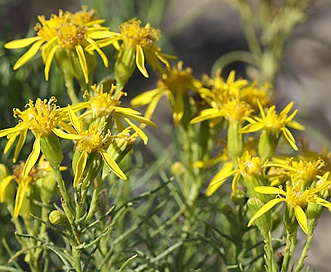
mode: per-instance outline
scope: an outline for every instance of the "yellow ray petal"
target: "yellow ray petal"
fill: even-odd
[[[5,194],[6,188],[11,181],[15,176],[13,175],[11,175],[6,177],[1,181],[0,182],[0,203],[3,203],[5,199]]]
[[[294,208],[295,215],[298,222],[303,231],[307,234],[308,234],[308,228],[307,219],[306,215],[303,210],[299,205],[296,205]]]
[[[123,180],[127,180],[127,179],[126,175],[125,175],[117,164],[107,152],[104,151],[100,152],[100,153],[108,167],[120,178]]]
[[[7,43],[3,46],[7,49],[16,49],[23,48],[30,45],[35,42],[43,38],[39,37],[41,36],[37,36],[33,37],[21,39],[15,40]]]
[[[137,133],[142,139],[145,145],[147,144],[148,140],[148,138],[146,134],[137,126],[131,122],[128,118],[124,118],[127,123],[133,128],[133,130],[137,132]]]
[[[22,183],[18,186],[18,190],[16,194],[15,202],[14,213],[14,217],[16,217],[17,218],[18,216],[23,203],[25,193],[23,183]]]
[[[77,187],[77,186],[83,175],[86,165],[88,157],[88,156],[87,152],[83,151],[80,156],[77,162],[75,170],[75,175],[73,185],[74,188]]]
[[[37,42],[33,44],[27,52],[21,56],[15,64],[13,68],[15,70],[16,70],[22,66],[32,58],[39,50],[41,46],[44,42],[44,40],[38,40]]]
[[[276,187],[266,186],[257,186],[259,187],[255,187],[254,190],[259,193],[264,194],[280,194],[284,195],[286,193],[281,189]]]
[[[41,149],[40,140],[40,135],[37,135],[37,136],[33,145],[33,149],[26,161],[23,171],[23,177],[26,177],[29,173],[32,168],[36,163],[38,160],[40,153]]]
[[[275,198],[277,199],[273,199],[268,202],[259,210],[255,213],[248,223],[248,225],[246,226],[250,227],[256,219],[263,215],[263,214],[267,212],[272,208],[279,203],[283,201],[285,201],[285,199],[281,198]]]
[[[86,39],[90,45],[91,45],[94,50],[96,50],[102,59],[105,67],[108,67],[108,59],[107,57],[99,47],[95,41],[89,38],[86,38]]]
[[[147,78],[149,77],[148,73],[145,67],[145,61],[144,52],[141,46],[139,45],[137,45],[136,48],[136,63],[137,67],[142,74]]]
[[[56,51],[59,47],[60,46],[54,46],[48,53],[46,57],[45,58],[45,65],[44,72],[46,81],[48,81],[49,77],[49,73],[52,62]]]
[[[86,85],[87,84],[89,79],[88,76],[88,69],[87,65],[84,51],[81,45],[76,45],[75,47],[77,55],[78,55],[79,62],[83,73],[84,75]]]
[[[20,136],[17,143],[13,157],[13,159],[14,163],[15,163],[20,152],[25,142],[27,134],[27,129],[21,131]]]

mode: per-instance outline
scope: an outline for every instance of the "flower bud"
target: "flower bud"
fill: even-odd
[[[121,48],[117,56],[114,69],[116,82],[117,90],[117,91],[121,91],[132,75],[135,70],[135,47],[131,47],[130,46],[122,48]]]
[[[37,180],[36,184],[39,188],[40,192],[40,196],[43,203],[49,203],[56,193],[57,189],[57,186],[56,177],[53,171],[52,171],[48,173],[47,174],[47,175]]]
[[[325,208],[321,205],[313,202],[309,202],[307,206],[306,215],[307,213],[307,217],[310,221],[312,219],[317,220],[321,215],[324,209]]]
[[[273,155],[277,146],[279,141],[279,135],[272,132],[264,129],[260,137],[259,142],[258,148],[260,156],[263,161],[265,161],[271,158]]]
[[[62,226],[67,226],[69,222],[68,221],[66,215],[61,211],[57,210],[53,210],[49,215],[49,220],[53,225]]]
[[[272,212],[268,211],[256,219],[255,220],[254,222],[261,232],[266,233],[270,231],[272,227],[271,213]],[[252,197],[254,198],[250,198],[247,202],[247,205],[252,216],[259,210],[264,206],[264,204],[261,200],[256,197]]]
[[[237,158],[241,157],[243,153],[244,147],[244,136],[241,132],[240,134],[239,132],[241,128],[241,122],[237,121],[229,121],[229,124],[227,134],[227,149],[230,156],[234,161],[237,161]]]
[[[53,169],[58,169],[63,159],[63,154],[61,146],[58,138],[54,133],[50,133],[46,136],[41,136],[40,140],[41,146],[41,150],[47,160]]]

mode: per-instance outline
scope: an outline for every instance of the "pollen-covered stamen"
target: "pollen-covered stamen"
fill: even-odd
[[[252,112],[252,110],[251,106],[244,101],[242,101],[238,99],[230,99],[230,100],[222,105],[220,110],[225,117],[227,119],[231,121],[242,121],[245,117],[249,117]]]
[[[158,81],[158,85],[160,89],[164,87],[174,92],[183,92],[187,91],[193,87],[194,75],[193,77],[192,69],[188,67],[184,71],[182,67],[183,63],[179,62],[176,67],[174,67],[169,71],[163,74],[161,80]]]
[[[29,129],[41,135],[46,135],[50,134],[53,129],[57,126],[60,119],[57,111],[57,107],[55,103],[56,101],[55,97],[52,97],[47,103],[47,99],[41,100],[39,97],[34,104],[32,100],[26,105],[27,109],[23,112],[18,109],[14,109],[14,117],[20,117],[24,123],[26,123]]]
[[[150,24],[146,24],[145,27],[141,27],[141,21],[136,19],[131,19],[131,20],[122,24],[121,23],[120,30],[122,35],[125,43],[133,46],[138,45],[139,45],[145,48],[151,47],[154,43],[156,41],[160,39],[160,30],[158,30],[150,26]]]
[[[76,45],[81,44],[83,40],[85,37],[86,30],[87,28],[82,25],[77,25],[70,22],[67,22],[56,29],[56,33],[58,37],[58,43],[60,47],[66,48],[70,50],[74,50]]]
[[[60,25],[64,22],[65,18],[63,17],[63,13],[60,9],[60,13],[59,16],[52,14],[51,18],[48,20],[45,19],[45,16],[38,16],[39,22],[35,24],[34,30],[38,33],[36,34],[47,41],[48,41],[55,37],[56,35],[56,29],[60,27]]]
[[[253,157],[248,153],[250,152],[245,152],[245,154],[239,159],[238,160],[238,167],[240,171],[240,174],[244,177],[258,177],[262,175],[263,168],[263,164],[264,164],[260,157]]]
[[[286,201],[289,205],[293,206],[293,207],[297,205],[301,207],[301,208],[305,208],[310,200],[314,197],[310,194],[309,190],[302,191],[299,186],[291,186],[287,184],[287,188]]]
[[[98,130],[97,128],[93,127],[90,128],[90,129],[82,134],[82,138],[78,140],[77,145],[76,145],[78,150],[82,152],[83,151],[87,152],[89,154],[102,148],[103,149],[107,148],[108,143],[109,145],[110,133],[104,134],[102,130]]]
[[[114,109],[114,107],[119,107],[121,104],[120,98],[124,95],[126,95],[126,93],[122,92],[121,91],[115,99],[113,96],[113,94],[116,88],[117,87],[113,86],[112,87],[109,92],[103,92],[103,85],[100,85],[98,89],[95,85],[91,86],[94,92],[94,95],[92,96],[89,95],[88,92],[85,92],[84,97],[88,97],[89,98],[93,116],[96,117],[100,116],[104,116],[107,118],[113,113]]]
[[[23,180],[23,171],[26,163],[22,162],[21,163],[13,165],[13,174],[15,175],[15,179],[18,183]],[[36,181],[37,179],[41,177],[42,173],[37,167],[33,167],[28,174],[29,180],[28,178],[29,183]]]
[[[87,11],[87,6],[82,6],[82,10],[74,13],[71,17],[72,17],[71,19],[73,23],[78,25],[87,23],[98,19],[99,18],[95,15],[96,11],[93,9],[89,11]]]

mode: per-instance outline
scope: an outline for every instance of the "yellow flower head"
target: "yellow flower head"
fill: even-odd
[[[303,130],[304,128],[303,126],[293,120],[293,119],[297,113],[296,109],[292,114],[288,116],[288,114],[293,106],[293,102],[289,103],[281,112],[280,114],[277,114],[275,105],[269,108],[267,114],[265,114],[264,110],[259,101],[258,104],[260,109],[261,117],[246,118],[250,124],[241,129],[240,133],[248,133],[255,132],[261,130],[265,130],[272,135],[274,135],[278,138],[282,133],[285,138],[294,150],[298,150],[297,146],[296,146],[294,137],[290,131],[287,127],[291,127],[298,130]]]
[[[144,48],[151,48],[155,42],[159,40],[161,35],[161,31],[150,26],[149,22],[143,27],[141,27],[141,21],[135,18],[133,19],[132,19],[127,22],[122,23],[120,26],[120,30],[122,37],[123,41],[126,45],[134,47],[138,45]]]
[[[194,77],[190,68],[183,69],[183,64],[180,60],[176,66],[162,74],[161,78],[158,82],[157,88],[143,93],[131,100],[131,105],[134,107],[145,106],[143,105],[149,104],[146,110],[145,115],[146,118],[150,119],[153,114],[156,107],[158,103],[162,96],[166,96],[168,98],[173,114],[173,119],[176,127],[179,124],[184,114],[184,96],[188,94],[189,89],[198,93],[201,87],[201,83]]]
[[[248,81],[240,79],[235,80],[235,71],[231,71],[226,81],[225,82],[221,76],[221,72],[219,69],[214,79],[204,76],[202,81],[205,87],[200,89],[199,93],[201,97],[211,107],[201,111],[199,115],[190,121],[192,124],[204,121],[205,120],[211,120],[210,126],[212,127],[219,123],[224,118],[231,122],[240,122],[250,116],[252,108],[245,100],[241,99],[240,94],[243,89],[248,85]]]
[[[68,113],[72,126],[74,130],[69,129],[68,133],[63,132],[60,134],[62,137],[76,141],[76,151],[78,152],[79,156],[75,164],[74,169],[75,176],[74,181],[74,187],[76,187],[83,176],[85,170],[90,171],[93,169],[86,169],[88,161],[91,156],[96,154],[100,156],[106,165],[121,179],[126,180],[127,178],[112,157],[107,153],[107,149],[113,137],[110,132],[111,131],[104,132],[104,125],[100,128],[92,125],[89,129],[84,129],[82,122],[78,118],[70,106],[67,107]]]
[[[56,137],[60,131],[60,129],[56,127],[64,124],[63,120],[67,118],[62,110],[55,105],[56,100],[54,96],[47,101],[46,99],[42,100],[38,98],[35,103],[31,99],[26,106],[26,110],[22,111],[18,109],[14,109],[14,117],[17,117],[21,119],[15,127],[4,129],[0,131],[0,138],[7,135],[8,141],[3,153],[7,153],[10,148],[14,143],[17,137],[19,137],[15,150],[13,158],[13,162],[15,163],[20,152],[25,142],[28,130],[31,130],[34,134],[36,138],[33,145],[33,149],[26,161],[24,173],[27,175],[37,161],[39,157],[41,149],[41,139],[44,140],[48,138]],[[55,141],[55,147],[58,147],[58,143]],[[54,156],[58,156],[60,154],[54,154]],[[48,149],[52,148],[50,145]],[[47,143],[51,145],[51,142]]]
[[[82,152],[86,152],[90,154],[94,152],[99,151],[102,149],[106,149],[108,147],[111,137],[110,133],[106,133],[106,134],[101,130],[93,126],[86,130],[88,131],[82,130],[80,132],[80,139],[77,140],[76,147],[78,151]]]
[[[244,101],[237,99],[233,98],[235,99],[231,99],[227,102],[220,108],[219,113],[223,116],[230,122],[240,122],[249,117],[252,112],[252,110],[251,106]]]
[[[200,93],[201,97],[213,108],[222,108],[224,101],[230,100],[234,97],[240,97],[240,93],[248,84],[247,80],[240,79],[236,80],[235,77],[235,71],[230,72],[226,81],[221,77],[221,70],[218,70],[214,79],[212,79],[205,75],[202,80],[202,81],[206,88],[202,89]]]
[[[307,217],[304,210],[308,203],[315,203],[331,209],[331,203],[324,199],[318,196],[318,193],[328,187],[331,183],[331,182],[327,180],[329,174],[328,172],[322,177],[320,177],[321,182],[320,183],[321,185],[315,188],[303,190],[297,185],[293,185],[288,181],[286,184],[286,191],[282,189],[282,185],[278,188],[267,186],[260,186],[255,188],[255,191],[261,194],[277,194],[276,198],[269,201],[258,211],[253,215],[248,224],[250,227],[254,221],[272,208],[276,205],[281,202],[285,202],[289,208],[294,210],[294,212],[296,219],[303,231],[307,234],[308,230]]]
[[[232,185],[232,190],[235,195],[236,193],[236,188],[239,182],[240,177],[252,179],[250,178],[260,178],[263,174],[263,164],[262,160],[258,157],[253,155],[250,151],[246,150],[244,153],[237,161],[238,168],[234,170],[234,163],[231,161],[224,163],[223,167],[212,179],[208,187],[206,193],[208,197],[215,192],[227,179],[233,176]]]
[[[0,182],[1,188],[0,194],[3,195],[6,189],[6,188],[13,179],[18,183],[18,187],[15,200],[14,213],[14,217],[18,217],[20,211],[22,207],[25,196],[30,191],[30,187],[40,178],[45,177],[48,172],[52,170],[48,162],[43,159],[43,156],[38,163],[33,167],[32,167],[28,174],[24,176],[24,169],[26,168],[24,163],[17,164],[13,166],[13,174],[6,177]],[[1,199],[5,199],[2,196]]]
[[[50,133],[58,125],[60,118],[58,111],[57,113],[56,98],[52,97],[47,101],[46,99],[42,100],[38,98],[35,103],[31,99],[26,106],[27,109],[22,112],[22,111],[16,108],[13,110],[15,118],[19,117],[24,125],[31,130],[38,134],[42,135],[46,135]]]
[[[120,29],[120,33],[113,33],[110,37],[101,40],[97,42],[100,47],[107,46],[111,44],[118,50],[121,57],[117,57],[117,62],[130,63],[131,65],[131,58],[133,55],[137,67],[142,74],[147,78],[149,77],[148,73],[145,67],[145,59],[151,65],[152,69],[157,70],[160,74],[163,70],[160,62],[164,64],[167,68],[170,66],[167,58],[173,58],[173,57],[162,53],[161,48],[156,45],[156,43],[160,38],[161,34],[160,30],[153,28],[148,22],[143,28],[141,25],[141,21],[134,18],[121,24]],[[120,70],[121,74],[128,71]],[[120,46],[119,41],[123,41]],[[129,69],[132,67],[127,67],[125,69]],[[115,73],[116,71],[116,64],[115,66]],[[86,49],[89,50],[90,46]]]
[[[76,109],[74,110],[87,109],[80,117],[81,118],[87,117],[91,115],[94,120],[101,118],[106,118],[106,121],[111,124],[115,121],[118,133],[126,128],[125,127],[122,120],[129,124],[136,133],[141,137],[145,144],[147,144],[148,138],[144,132],[136,125],[129,119],[131,119],[143,124],[149,125],[156,126],[153,122],[146,118],[142,117],[140,112],[137,111],[130,108],[121,107],[121,103],[120,98],[127,93],[120,92],[115,99],[114,92],[116,88],[114,84],[108,92],[104,92],[102,83],[98,88],[96,85],[91,86],[93,93],[92,95],[87,92],[83,95],[89,100],[85,102],[77,103],[71,107]]]
[[[29,38],[21,39],[9,42],[5,44],[5,48],[12,49],[23,48],[27,46],[32,45],[28,51],[18,60],[14,66],[14,70],[18,69],[27,62],[41,49],[42,57],[45,67],[44,71],[46,80],[48,81],[51,64],[54,57],[58,53],[63,49],[68,50],[73,53],[78,60],[82,72],[86,83],[88,82],[89,76],[87,61],[87,54],[85,49],[88,44],[90,47],[88,54],[92,55],[94,50],[98,52],[102,59],[105,66],[108,66],[108,59],[96,43],[95,39],[99,39],[108,37],[112,34],[107,27],[103,27],[98,24],[104,22],[96,18],[94,10],[87,12],[87,8],[84,6],[82,10],[76,13],[64,12],[60,10],[58,15],[52,14],[50,19],[45,19],[45,16],[38,16],[39,22],[36,24],[35,29],[37,36]],[[61,63],[64,60],[59,57],[58,61],[60,69],[62,68]],[[77,71],[71,71],[72,75],[77,75]]]
[[[238,167],[240,171],[242,177],[247,178],[256,177],[260,177],[263,175],[263,171],[264,163],[261,159],[261,158],[257,156],[252,156],[247,150],[240,159],[239,157],[238,160]]]
[[[275,172],[276,179],[271,183],[272,186],[277,185],[291,179],[293,184],[299,185],[302,190],[310,186],[315,179],[320,175],[326,173],[322,171],[322,170],[325,165],[324,161],[318,157],[315,161],[299,160],[298,161],[293,158],[289,159],[281,160],[277,160],[271,161],[265,164],[265,167],[272,167],[270,174],[273,175],[272,173]]]
[[[122,92],[121,91],[117,97],[118,98],[114,98],[114,92],[116,89],[115,85],[112,85],[111,90],[110,88],[109,92],[104,92],[103,87],[103,85],[100,85],[98,89],[96,85],[91,86],[91,87],[93,91],[93,95],[91,95],[86,91],[83,97],[89,99],[89,103],[91,108],[92,114],[94,118],[104,116],[107,118],[113,114],[117,107],[120,107],[121,103],[120,98],[127,93]]]
[[[259,110],[258,102],[261,104],[262,108],[268,108],[272,106],[272,102],[270,96],[271,90],[271,85],[268,83],[262,86],[258,86],[256,82],[253,82],[244,88],[242,90],[240,93],[240,97],[247,103],[252,106],[257,113]]]

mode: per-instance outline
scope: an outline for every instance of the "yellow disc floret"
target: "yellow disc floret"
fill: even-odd
[[[147,23],[144,27],[141,27],[141,21],[134,18],[129,21],[122,24],[121,23],[120,29],[123,39],[124,42],[133,46],[138,45],[142,46],[143,48],[147,48],[153,46],[154,42],[160,39],[160,34],[161,36],[160,30],[154,28],[149,25],[151,24]]]
[[[14,117],[20,117],[25,124],[27,124],[28,128],[38,134],[43,135],[47,135],[51,133],[54,128],[58,125],[59,120],[59,116],[57,112],[57,107],[54,103],[56,102],[56,98],[52,97],[47,101],[46,99],[42,100],[39,97],[34,104],[32,100],[26,105],[27,109],[23,112],[18,109],[14,109]]]

